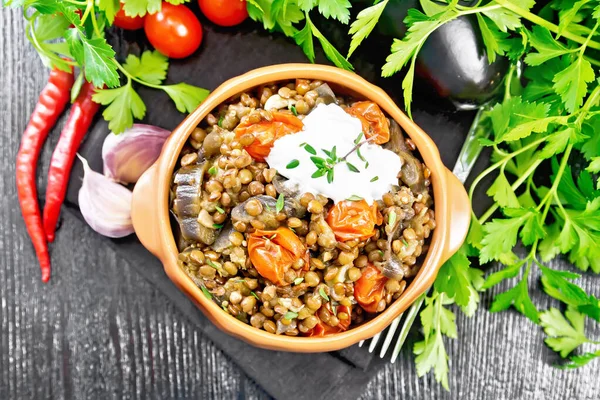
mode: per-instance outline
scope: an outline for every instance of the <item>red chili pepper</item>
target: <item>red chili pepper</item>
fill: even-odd
[[[38,102],[31,116],[28,124],[23,134],[16,160],[16,180],[18,197],[22,213],[28,233],[31,239],[39,261],[43,282],[47,282],[50,277],[50,260],[45,233],[42,224],[41,214],[37,199],[36,178],[36,170],[38,158],[43,144],[55,123],[70,99],[70,91],[74,81],[73,71],[67,72],[54,69],[50,74],[47,84],[40,94]]]
[[[44,228],[48,242],[53,242],[55,235],[55,230],[61,206],[65,197],[69,177],[73,162],[80,145],[92,122],[93,118],[100,106],[91,99],[95,91],[94,87],[90,82],[85,82],[76,100],[72,105],[70,114],[67,122],[61,133],[58,143],[53,153],[50,164],[43,216]]]

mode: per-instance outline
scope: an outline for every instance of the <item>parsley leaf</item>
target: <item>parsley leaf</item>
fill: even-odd
[[[110,88],[119,86],[119,76],[117,72],[117,67],[113,60],[115,54],[114,50],[110,47],[104,38],[97,37],[90,39],[85,36],[76,28],[72,28],[67,30],[65,37],[71,53],[77,62],[84,67],[85,76],[88,81],[92,83],[97,87],[101,87],[105,84]]]
[[[120,0],[100,0],[97,3],[99,9],[103,11],[110,26],[114,21],[115,16],[119,10],[120,6]]]
[[[128,0],[124,2],[123,8],[126,15],[131,17],[138,16],[143,16],[147,13],[153,14],[161,9],[161,0]]]
[[[481,241],[482,247],[480,253],[480,262],[484,263],[495,260],[510,264],[517,258],[511,250],[516,244],[519,230],[527,220],[527,214],[516,217],[501,219],[494,219],[483,226],[484,237]]]
[[[444,13],[437,18],[431,18],[415,9],[409,9],[405,22],[408,26],[407,35],[401,40],[395,38],[391,48],[391,54],[386,58],[386,62],[382,68],[382,77],[388,77],[399,71],[410,61],[410,67],[402,83],[404,94],[405,107],[409,117],[412,117],[411,109],[412,95],[412,90],[414,79],[415,67],[417,54],[431,33],[445,23],[459,16],[454,8],[449,7]]]
[[[109,123],[107,128],[116,134],[121,133],[133,124],[133,118],[140,119],[144,117],[146,110],[145,104],[141,98],[133,88],[130,83],[115,89],[98,89],[92,98],[92,100],[103,105],[108,105],[104,111],[103,116]]]
[[[306,22],[311,28],[312,33],[319,41],[326,55],[337,67],[352,71],[354,68],[324,36],[321,33],[312,22],[306,13]]]
[[[420,5],[424,12],[427,16],[433,16],[436,14],[443,12],[446,8],[447,7],[443,5],[436,2],[432,0],[420,0]]]
[[[513,40],[509,38],[509,34],[498,29],[498,27],[491,21],[487,18],[477,13],[477,19],[481,32],[483,41],[486,47],[488,60],[492,64],[496,59],[496,55],[504,56],[512,47]]]
[[[494,201],[498,203],[502,207],[512,207],[516,208],[520,207],[520,205],[516,195],[506,177],[504,173],[501,171],[497,178],[487,191],[487,195],[493,197]]]
[[[502,8],[497,8],[485,10],[482,13],[487,17],[494,22],[497,27],[503,32],[511,31],[516,29],[522,26],[519,15],[510,10],[506,8],[500,7]]]
[[[570,64],[567,68],[555,75],[553,80],[556,93],[560,95],[567,111],[574,112],[577,108],[583,104],[583,99],[587,92],[588,83],[594,81],[595,74],[590,62],[582,57],[578,57],[575,61]]]
[[[126,61],[123,65],[124,69],[133,76],[151,84],[158,85],[166,78],[166,74],[169,66],[168,58],[157,51],[153,51],[147,50],[142,53],[141,58],[131,54],[127,56]]]
[[[302,30],[298,31],[294,36],[294,39],[297,45],[301,46],[302,49],[310,62],[314,63],[315,59],[314,46],[311,25],[307,22]]]
[[[600,157],[593,157],[590,163],[586,169],[587,171],[595,173],[600,173]],[[600,188],[600,176],[598,179],[597,186],[599,190]]]
[[[36,38],[40,42],[62,38],[64,33],[72,23],[62,15],[46,14],[48,15],[41,15],[36,19],[35,34]]]
[[[344,24],[348,24],[350,16],[350,11],[351,5],[348,0],[318,0],[317,3],[319,12],[326,18],[332,18],[337,20]]]
[[[313,63],[315,58],[314,49],[313,36],[318,39],[326,55],[337,67],[349,70],[353,70],[353,67],[325,37],[321,33],[312,22],[307,12],[304,17],[306,18],[305,27],[300,31],[296,32],[293,36],[297,44],[302,48],[308,59]]]
[[[546,234],[545,230],[543,226],[540,213],[534,209],[531,209],[528,214],[526,221],[520,233],[520,237],[523,244],[527,245],[531,245],[535,242],[539,240],[544,238]]]
[[[540,313],[540,322],[547,336],[545,340],[546,344],[553,350],[560,353],[561,357],[565,358],[570,353],[579,346],[589,341],[584,332],[584,316],[571,308],[565,312],[566,319],[558,309],[551,308],[547,311]]]
[[[435,19],[431,19],[417,10],[409,10],[407,19],[411,18],[412,23],[409,27],[406,36],[401,40],[395,38],[391,48],[391,54],[387,57],[386,62],[382,69],[382,76],[389,77],[406,65],[411,58],[416,54],[422,45],[432,32],[440,26],[441,22]]]
[[[541,280],[545,292],[552,297],[566,304],[575,308],[580,312],[600,322],[600,305],[598,300],[594,295],[589,295],[581,288],[570,281],[580,277],[580,275],[566,271],[559,271],[541,266],[542,276]]]
[[[389,0],[385,0],[364,9],[358,14],[356,20],[352,23],[348,33],[353,36],[347,56],[348,59],[358,47],[363,40],[366,39],[375,27],[381,16]]]
[[[485,280],[483,287],[484,289],[488,289],[496,285],[504,280],[516,277],[519,273],[524,262],[517,262],[489,275]]]
[[[594,352],[590,352],[577,356],[571,357],[568,363],[561,366],[559,368],[568,369],[572,369],[577,368],[583,366],[587,364],[591,361],[595,359],[600,357],[600,350]]]
[[[438,273],[438,277],[434,283],[434,287],[437,292],[444,293],[462,307],[466,314],[469,316],[473,315],[479,301],[479,294],[477,293],[481,288],[483,284],[483,271],[470,267],[470,262],[466,255],[466,249],[463,247],[448,260],[440,269]]]
[[[444,294],[435,292],[432,296],[425,299],[425,307],[420,314],[425,339],[414,344],[413,352],[417,356],[415,360],[418,376],[423,376],[433,368],[436,380],[441,383],[446,390],[449,390],[448,379],[448,356],[445,349],[443,338],[443,334],[453,338],[457,337],[454,313],[443,307],[444,298]]]
[[[190,113],[209,95],[210,91],[206,89],[190,85],[182,82],[177,84],[160,86],[160,88],[165,91],[174,102],[177,108],[177,110],[183,113]]]
[[[494,139],[493,143],[499,143],[503,141],[513,141],[524,138],[535,132],[541,132],[545,131],[550,123],[555,122],[566,123],[567,119],[563,117],[554,116],[548,117],[548,111],[549,107],[547,104],[523,101],[520,96],[516,96],[494,106],[490,111],[489,115],[492,123],[494,135]]]
[[[570,143],[575,143],[579,142],[581,137],[576,129],[572,127],[564,127],[566,128],[557,131],[548,136],[546,140],[546,145],[540,153],[539,156],[542,158],[549,158],[556,154],[564,152],[566,146]]]
[[[490,312],[496,312],[508,309],[512,305],[517,310],[535,323],[539,322],[538,310],[530,299],[527,286],[527,275],[522,279],[518,284],[508,291],[496,295],[490,308]]]
[[[292,37],[298,30],[292,25],[302,20],[304,16],[296,2],[285,0],[253,0],[247,7],[250,18],[256,21],[262,22],[265,29],[270,30],[278,29],[288,37]]]
[[[563,34],[568,27],[577,17],[577,15],[582,6],[589,2],[589,0],[580,0],[573,3],[570,1],[569,7],[565,9],[565,12],[561,13],[559,21],[559,26],[557,38]]]
[[[526,63],[531,66],[537,66],[553,58],[561,56],[572,51],[553,38],[551,34],[546,28],[539,26],[534,26],[531,32],[528,31],[528,36],[531,46],[538,51],[537,53],[529,52],[525,58]]]

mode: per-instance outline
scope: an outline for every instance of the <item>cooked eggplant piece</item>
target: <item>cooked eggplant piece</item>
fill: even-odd
[[[174,238],[178,251],[182,252],[182,251],[191,244],[183,237],[180,225],[176,215],[171,208],[169,213],[169,217],[173,232]]]
[[[383,275],[389,278],[396,279],[400,281],[404,278],[405,274],[405,269],[402,264],[399,258],[391,251],[389,258],[379,264],[378,266],[381,270]]]
[[[319,97],[323,99],[325,105],[326,104],[337,103],[337,101],[334,93],[328,84],[324,83],[315,89],[318,94],[319,94]]]
[[[416,158],[411,152],[406,145],[405,140],[400,127],[394,120],[390,120],[390,141],[383,146],[387,149],[393,151],[399,156],[402,162],[401,173],[400,180],[416,193],[424,193],[427,189],[424,183],[425,179],[423,173],[423,169],[421,161]]]
[[[303,193],[301,191],[299,186],[293,184],[286,178],[280,174],[276,174],[272,180],[272,184],[274,185],[277,192],[284,195],[286,199],[294,199],[299,200]]]
[[[214,242],[211,247],[215,251],[221,253],[228,248],[232,246],[231,242],[229,238],[230,234],[234,231],[233,225],[229,220],[221,230],[219,234]]]
[[[272,184],[274,185],[277,192],[284,195],[285,201],[287,202],[295,209],[297,213],[304,215],[307,209],[300,204],[300,200],[304,192],[301,190],[299,185],[293,183],[286,178],[279,174],[278,174],[272,179]]]
[[[270,196],[262,195],[252,197],[236,206],[231,212],[231,217],[234,222],[240,221],[248,223],[255,219],[265,224],[265,229],[275,229],[279,227],[280,223],[277,217],[276,205],[277,200]],[[306,211],[298,202],[293,199],[288,199],[286,198],[284,202],[284,207],[282,211],[289,217],[293,217],[302,218]],[[256,200],[260,202],[262,206],[262,212],[256,216],[251,216],[246,210],[246,204],[251,200]]]
[[[213,243],[217,236],[217,230],[209,228],[203,225],[198,221],[198,217],[201,211],[201,200],[203,177],[207,167],[207,162],[202,162],[201,164],[186,166],[179,169],[175,175],[174,182],[176,186],[175,191],[175,198],[173,201],[173,210],[179,223],[182,235],[185,240],[192,241],[199,241],[205,244],[209,245]]]

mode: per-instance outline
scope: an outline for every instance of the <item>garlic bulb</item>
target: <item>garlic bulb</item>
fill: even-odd
[[[171,132],[161,128],[144,124],[134,124],[131,128],[118,135],[114,134],[109,134],[104,141],[102,149],[102,155],[104,166],[104,174],[108,177],[116,181],[123,183],[135,183],[146,169],[148,169],[156,160],[159,156],[164,143],[169,136]]]
[[[92,170],[85,159],[78,154],[79,158],[83,164],[84,170],[83,182],[78,195],[78,199],[80,210],[85,220],[93,230],[105,236],[113,238],[117,238],[126,236],[134,232],[131,216],[131,212],[132,192],[123,186],[113,181],[107,177]]]

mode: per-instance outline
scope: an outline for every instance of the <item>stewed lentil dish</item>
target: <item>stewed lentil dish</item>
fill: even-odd
[[[210,113],[193,132],[183,149],[173,177],[170,203],[179,250],[179,265],[203,292],[227,313],[252,326],[274,334],[320,336],[342,332],[360,324],[382,311],[403,293],[408,283],[420,269],[435,223],[428,168],[414,155],[415,145],[402,134],[400,127],[373,102],[336,95],[328,83],[298,79],[257,87],[229,100]]]

